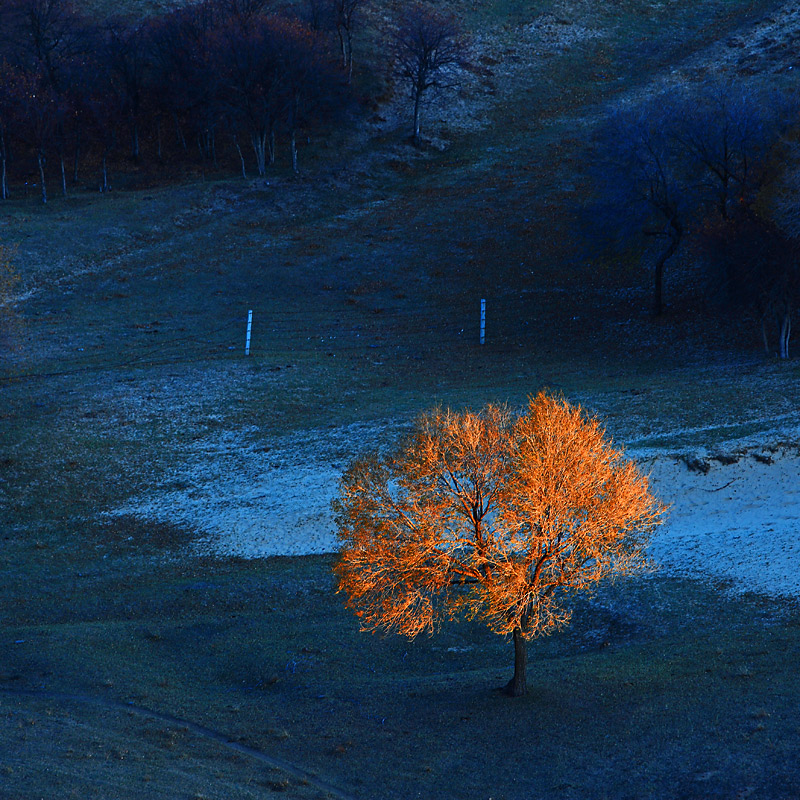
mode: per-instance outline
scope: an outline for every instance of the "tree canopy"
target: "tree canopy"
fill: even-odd
[[[437,409],[420,417],[410,438],[391,455],[370,454],[353,462],[342,477],[340,495],[333,504],[343,553],[336,567],[339,591],[346,593],[365,630],[383,629],[411,636],[435,630],[443,619],[463,614],[483,619],[495,633],[514,636],[515,673],[506,690],[513,695],[525,694],[526,640],[554,631],[570,622],[570,598],[610,576],[634,573],[647,567],[646,546],[665,509],[649,492],[648,480],[606,436],[599,422],[564,400],[541,393],[531,399],[525,413],[516,416],[507,407],[490,405],[477,413]]]

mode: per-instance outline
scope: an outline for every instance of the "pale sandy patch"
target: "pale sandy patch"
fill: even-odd
[[[192,527],[197,533],[193,546],[194,552],[250,558],[336,552],[337,544],[331,502],[337,493],[339,477],[350,455],[399,427],[394,423],[387,426],[352,426],[327,432],[315,431],[265,447],[243,446],[234,438],[189,454],[185,468],[177,472],[165,486],[114,511]],[[661,567],[661,575],[690,575],[731,579],[737,589],[800,597],[800,461],[797,450],[769,452],[762,447],[751,451],[728,448],[726,453],[736,453],[737,463],[722,464],[712,456],[704,458],[708,473],[691,470],[682,458],[662,453],[627,451],[650,474],[652,491],[664,502],[672,504],[666,522],[656,533],[650,553]]]
[[[246,482],[240,472],[189,490],[176,490],[157,493],[119,508],[116,512],[193,527],[198,534],[192,548],[196,553],[253,558],[287,555],[303,555],[335,552],[336,540],[330,504],[335,495],[340,471],[330,467],[318,466],[266,467],[257,471]]]

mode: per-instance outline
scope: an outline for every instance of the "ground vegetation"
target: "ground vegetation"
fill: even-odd
[[[730,478],[758,469],[765,483],[782,451],[792,460],[798,440],[800,385],[796,360],[765,357],[757,308],[703,314],[700,260],[688,246],[665,270],[665,314],[650,317],[651,259],[641,247],[605,258],[580,247],[572,211],[591,191],[579,167],[593,128],[616,96],[639,100],[673,81],[693,84],[720,72],[779,82],[792,79],[800,11],[776,0],[436,4],[454,11],[470,36],[474,57],[456,89],[424,107],[424,147],[410,148],[408,96],[392,92],[367,67],[386,42],[377,34],[395,19],[383,0],[364,4],[355,35],[353,90],[366,114],[361,124],[299,137],[299,175],[283,127],[269,176],[255,180],[255,157],[243,122],[238,134],[249,180],[244,179],[224,108],[217,135],[219,170],[204,166],[187,117],[178,116],[189,153],[185,159],[167,98],[153,98],[140,130],[140,165],[130,160],[128,116],[123,115],[108,177],[115,190],[101,195],[99,145],[66,126],[68,197],[60,196],[58,151],[47,152],[48,205],[42,205],[33,139],[23,167],[21,143],[9,133],[9,198],[0,204],[0,242],[14,249],[12,326],[0,349],[0,795],[29,800],[43,797],[800,797],[796,708],[800,703],[797,601],[739,581],[690,570],[682,544],[671,551],[673,569],[598,587],[594,597],[577,598],[570,626],[538,641],[528,667],[528,695],[506,703],[492,689],[508,679],[510,643],[478,621],[444,622],[438,636],[413,640],[360,634],[330,574],[336,555],[262,556],[270,544],[330,535],[322,512],[344,466],[365,450],[406,433],[421,408],[523,405],[527,396],[546,385],[603,418],[615,440],[698,481],[698,507],[737,492],[753,518],[766,501],[728,478],[719,467],[741,451],[728,443],[745,439],[760,458],[743,457]],[[794,175],[787,173],[755,201],[756,210],[782,207],[781,226],[792,224]],[[81,9],[103,18],[123,11],[143,21],[163,4],[82,0]],[[751,570],[766,578],[791,556],[777,548]],[[771,545],[776,536],[766,518],[746,534]],[[487,299],[486,344],[478,344],[479,300]],[[75,133],[80,144],[79,181],[71,184]],[[249,356],[243,355],[249,308],[254,326]],[[709,531],[732,546],[742,530]],[[322,28],[340,69],[337,36]],[[792,504],[776,501],[770,515],[792,514]],[[790,138],[779,164],[794,164]],[[249,550],[223,549],[225,541],[245,541]],[[793,460],[779,472],[790,483]]]

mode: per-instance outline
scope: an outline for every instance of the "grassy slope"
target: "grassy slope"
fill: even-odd
[[[641,295],[628,303],[617,298],[618,275],[600,273],[588,288],[579,272],[567,214],[580,139],[573,121],[612,93],[637,88],[653,73],[773,3],[627,4],[562,6],[555,11],[611,32],[606,40],[569,49],[516,80],[482,132],[463,136],[443,155],[405,158],[395,174],[380,167],[345,180],[321,168],[297,182],[279,174],[266,189],[227,180],[96,198],[83,195],[42,208],[19,200],[2,209],[0,235],[18,244],[27,299],[9,331],[0,413],[2,514],[0,689],[48,689],[125,701],[190,719],[314,770],[355,797],[670,797],[797,796],[797,699],[798,614],[793,607],[753,597],[734,599],[695,582],[652,580],[610,590],[579,609],[572,628],[533,647],[529,698],[511,705],[490,690],[508,677],[510,646],[478,628],[462,626],[417,643],[363,636],[332,593],[328,558],[242,562],[187,559],[183,551],[193,532],[98,516],[163,479],[191,445],[231,434],[256,445],[291,432],[409,415],[437,400],[457,404],[522,398],[546,384],[601,411],[618,436],[680,448],[774,427],[772,419],[798,408],[797,367],[764,363],[726,326],[704,339],[676,306],[670,325],[648,322]],[[0,796],[249,797],[280,788],[297,797],[318,796],[317,788],[171,725],[84,703],[0,692]],[[460,9],[474,27],[508,24],[507,39],[547,5],[499,2]],[[474,318],[480,296],[490,300],[489,344],[476,348]],[[246,363],[240,355],[246,308],[256,309],[254,354]],[[662,440],[664,431],[711,429]]]

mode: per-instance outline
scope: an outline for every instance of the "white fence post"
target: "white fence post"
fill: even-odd
[[[248,310],[248,317],[246,337],[245,353],[246,357],[250,352],[251,331],[252,325],[252,310]]]

